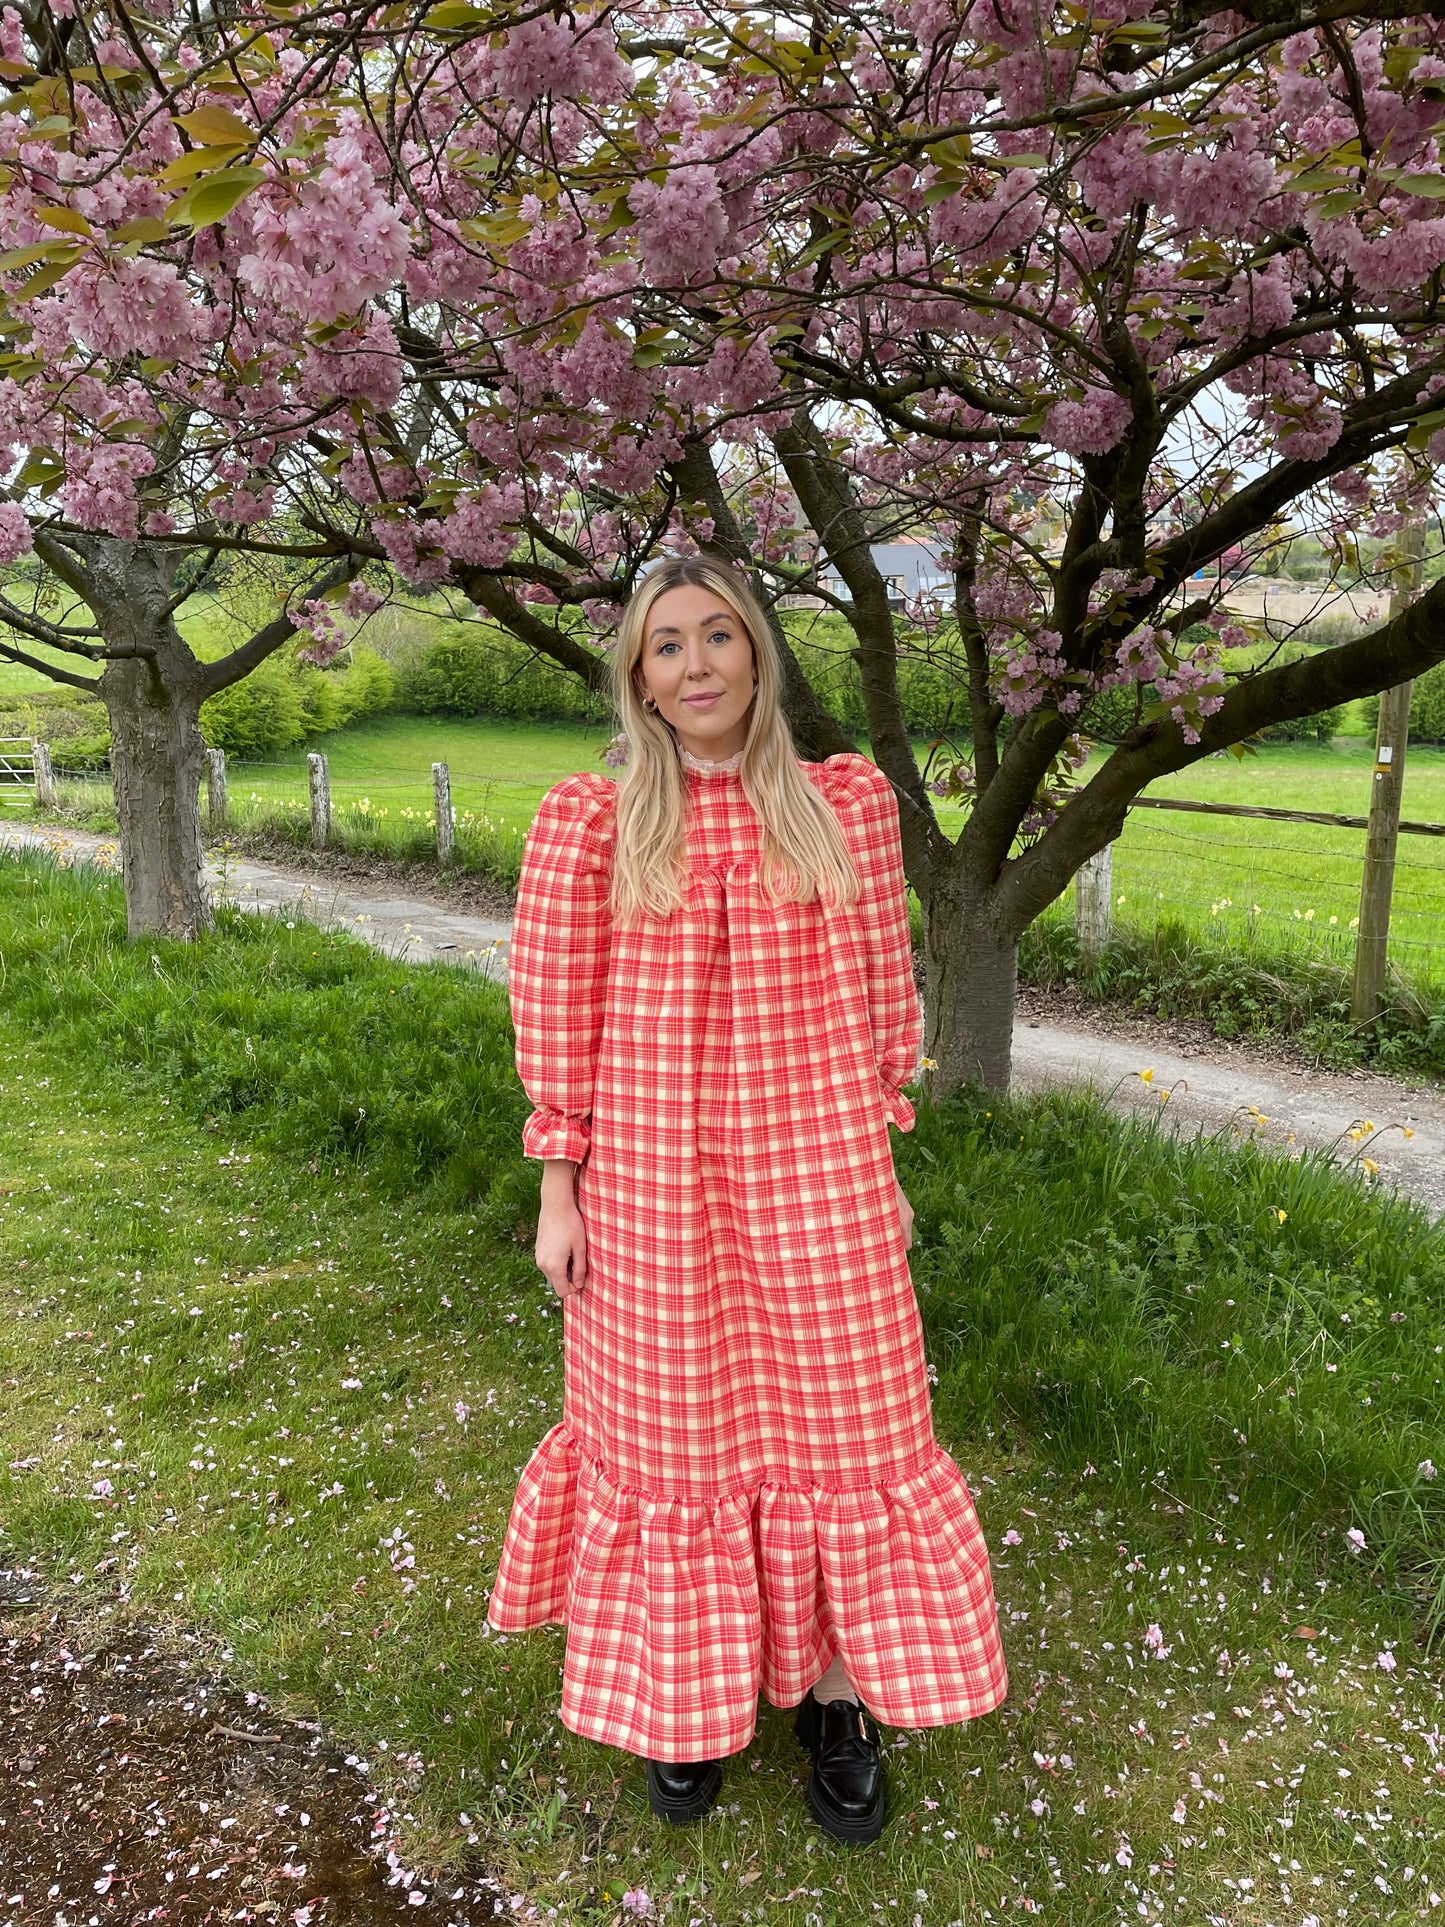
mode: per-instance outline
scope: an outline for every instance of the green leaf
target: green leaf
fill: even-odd
[[[964,179],[958,176],[934,181],[924,190],[924,206],[933,206],[958,194],[965,185]]]
[[[938,165],[954,167],[968,164],[972,157],[972,144],[969,136],[951,136],[927,146],[925,151],[929,159]]]
[[[1423,416],[1411,427],[1407,436],[1407,446],[1411,451],[1418,452],[1424,449],[1428,443],[1441,428],[1445,428],[1445,409],[1437,409]]]
[[[75,263],[82,251],[79,247],[66,249],[64,257],[55,259],[28,278],[14,298],[21,301],[27,301],[46,291],[60,281]]]
[[[182,186],[189,183],[202,173],[214,171],[250,150],[248,145],[216,146],[204,147],[189,151],[167,165],[161,172],[160,178],[169,185]]]
[[[824,235],[815,240],[794,260],[793,267],[798,268],[809,266],[824,255],[837,249],[848,237],[842,232],[837,231]]]
[[[440,4],[431,7],[426,11],[424,25],[442,31],[451,31],[490,24],[490,15],[465,0],[440,0]]]
[[[237,166],[227,168],[197,181],[169,210],[170,219],[198,229],[223,221],[266,177],[264,170],[255,167]]]
[[[1338,218],[1358,210],[1362,204],[1362,197],[1351,189],[1326,195],[1319,204],[1317,211],[1321,218],[1328,219]]]
[[[38,219],[45,225],[70,233],[89,237],[94,233],[91,224],[78,210],[64,206],[46,207],[38,213]]]
[[[175,117],[176,124],[183,128],[192,138],[208,146],[240,144],[249,148],[258,138],[256,131],[230,108],[218,103],[208,103],[190,113]]]
[[[0,253],[0,273],[12,271],[52,257],[58,249],[68,248],[69,244],[53,241],[29,244]]]
[[[1007,168],[1027,168],[1038,169],[1047,167],[1049,163],[1048,157],[1038,153],[1021,153],[993,157],[997,165]]]
[[[639,341],[632,358],[635,366],[644,368],[655,366],[666,360],[677,350],[686,349],[689,345],[683,337],[670,334],[661,339],[648,342]]]
[[[597,232],[599,238],[605,238],[634,223],[637,218],[624,194],[613,203],[608,220]]]
[[[45,486],[64,476],[65,466],[56,456],[48,451],[38,451],[26,461],[12,486],[18,494],[28,489]]]
[[[1431,174],[1406,174],[1399,179],[1398,185],[1412,195],[1429,199],[1445,199],[1445,174],[1435,173]]]
[[[1287,191],[1296,192],[1309,192],[1339,188],[1342,184],[1343,176],[1336,170],[1313,169],[1287,179],[1284,184]]]
[[[167,223],[154,216],[140,216],[125,222],[110,232],[111,241],[141,244],[162,241],[169,237],[170,230]]]

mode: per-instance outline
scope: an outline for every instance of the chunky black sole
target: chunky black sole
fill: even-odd
[[[710,1771],[691,1795],[684,1799],[666,1793],[657,1782],[653,1761],[646,1762],[646,1775],[649,1804],[653,1813],[675,1824],[685,1824],[701,1818],[715,1806],[721,1789],[722,1777],[722,1762],[713,1762]]]
[[[845,1844],[856,1845],[868,1844],[880,1838],[886,1820],[886,1795],[882,1777],[874,1802],[863,1814],[841,1814],[830,1802],[820,1777],[815,1756],[806,1791],[809,1810],[822,1828],[832,1837]],[[800,1745],[811,1754],[816,1753],[818,1716],[814,1710],[816,1703],[810,1694],[799,1706],[795,1719],[795,1733]]]

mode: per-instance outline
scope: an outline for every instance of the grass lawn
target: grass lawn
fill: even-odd
[[[1445,1888],[1445,1664],[1422,1643],[1441,1618],[1445,1565],[1445,1467],[1445,1229],[1311,1159],[1280,1163],[1242,1140],[1185,1145],[1082,1102],[925,1104],[896,1155],[917,1215],[913,1268],[936,1368],[938,1429],[969,1475],[993,1550],[1013,1686],[1001,1713],[969,1729],[888,1735],[893,1819],[875,1850],[838,1850],[808,1822],[786,1717],[767,1711],[751,1751],[729,1765],[722,1808],[698,1830],[666,1831],[647,1814],[640,1763],[566,1735],[555,1718],[562,1634],[487,1637],[484,1601],[518,1468],[560,1408],[560,1317],[530,1258],[537,1171],[517,1154],[525,1101],[513,1077],[503,992],[457,973],[390,964],[344,939],[234,915],[202,946],[125,945],[115,884],[11,858],[0,864],[5,1063],[0,1121],[0,1249],[12,1315],[0,1328],[8,1453],[0,1466],[0,1552],[87,1587],[121,1582],[137,1606],[203,1630],[246,1685],[325,1723],[387,1781],[412,1863],[483,1861],[545,1918],[615,1924],[628,1891],[668,1922],[848,1927],[876,1918],[941,1927],[1035,1911],[1060,1922],[1417,1920]]]

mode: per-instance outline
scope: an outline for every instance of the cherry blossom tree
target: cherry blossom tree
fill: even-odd
[[[813,589],[850,621],[873,750],[897,791],[907,867],[926,912],[928,1049],[944,1089],[967,1077],[1006,1082],[1017,941],[1149,782],[1278,721],[1391,685],[1445,655],[1438,589],[1406,615],[1326,655],[1233,675],[1225,579],[1288,522],[1315,530],[1346,568],[1377,557],[1427,508],[1445,427],[1441,125],[1445,59],[1438,22],[1401,6],[1286,5],[1230,13],[1128,0],[1024,8],[1013,0],[868,0],[823,7],[572,8],[231,6],[202,14],[68,4],[4,10],[0,288],[9,479],[0,519],[12,631],[95,667],[110,710],[133,927],[199,928],[196,708],[304,627],[319,659],[390,578],[460,591],[538,649],[600,687],[611,616],[652,554],[689,543],[733,558],[772,598]],[[946,556],[956,606],[928,641],[957,675],[961,729],[919,768],[898,694],[899,621],[870,547],[889,528],[930,536]],[[276,619],[221,664],[198,664],[174,631],[179,604],[231,550],[280,558],[294,585]],[[805,756],[848,747],[778,628],[794,735]],[[1112,751],[1084,782],[1080,747],[1091,728]],[[970,806],[957,840],[936,819],[942,795]]]

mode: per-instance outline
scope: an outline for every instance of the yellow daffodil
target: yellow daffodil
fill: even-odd
[[[1287,1211],[1281,1208],[1275,1208],[1275,1213],[1278,1223],[1282,1225],[1286,1221],[1289,1215]]]
[[[1378,1174],[1380,1168],[1377,1162],[1368,1158],[1362,1158],[1361,1163],[1362,1167],[1371,1178]]]
[[[1141,1081],[1146,1087],[1151,1084],[1155,1073],[1151,1067],[1138,1072],[1137,1075]]]

